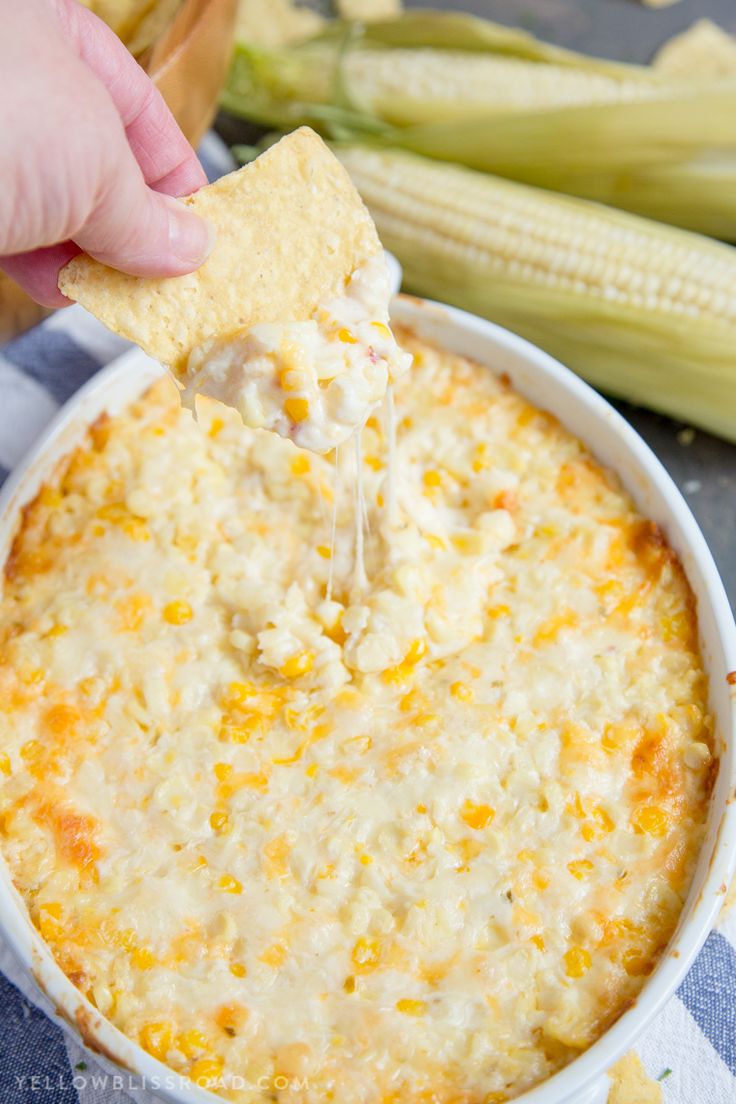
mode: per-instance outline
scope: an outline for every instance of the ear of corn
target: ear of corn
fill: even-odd
[[[350,101],[386,122],[399,127],[489,118],[493,116],[582,105],[625,102],[658,95],[661,86],[640,79],[556,64],[544,64],[517,57],[465,51],[399,47],[394,49],[356,49],[346,57],[342,71]],[[329,60],[323,46],[319,51],[324,59],[325,71],[329,72]]]
[[[358,31],[339,23],[322,35],[290,49],[266,50],[239,44],[222,101],[226,109],[272,127],[287,128],[306,122],[336,140],[365,140],[453,162],[545,188],[595,200],[701,232],[736,239],[736,78],[693,81],[661,74],[649,67],[626,65],[589,58],[538,41],[531,36],[471,16],[417,12]]]
[[[408,290],[465,308],[502,324],[540,345],[604,391],[679,417],[736,440],[736,257],[731,248],[694,235],[603,207],[396,151],[379,150],[353,145],[336,148],[374,218],[383,243],[400,258]]]

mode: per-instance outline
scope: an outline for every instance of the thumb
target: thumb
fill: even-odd
[[[180,201],[149,188],[127,143],[123,142],[119,156],[112,161],[100,192],[100,197],[83,226],[73,237],[77,245],[104,264],[133,275],[159,277],[185,274],[199,267],[207,257],[214,242],[214,233],[209,225]]]

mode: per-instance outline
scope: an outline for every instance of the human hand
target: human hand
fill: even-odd
[[[138,276],[172,276],[190,272],[203,262],[211,247],[210,230],[205,222],[171,197],[191,193],[207,181],[194,153],[151,81],[105,24],[74,0],[0,0],[0,111],[4,116],[0,131],[0,266],[42,305],[53,307],[70,303],[57,289],[58,270],[82,249],[107,265]]]

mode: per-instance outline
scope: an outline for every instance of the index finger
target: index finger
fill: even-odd
[[[85,8],[68,0],[56,0],[56,9],[63,28],[79,55],[100,80],[112,99],[124,125],[128,142],[148,185],[155,190],[177,196],[191,193],[207,183],[206,176],[192,148],[182,133],[159,92],[116,35],[96,16]]]

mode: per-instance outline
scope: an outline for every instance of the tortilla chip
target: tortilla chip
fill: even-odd
[[[106,23],[124,41],[144,16],[155,6],[156,0],[82,0],[83,4],[90,9]]]
[[[622,1057],[609,1071],[611,1083],[607,1104],[662,1104],[663,1097],[661,1085],[648,1077],[638,1055],[632,1051]]]
[[[667,7],[679,2],[679,0],[639,0],[643,5],[652,8],[660,8]]]
[[[262,322],[306,320],[322,302],[341,294],[354,268],[381,249],[376,229],[345,169],[316,134],[303,127],[282,139],[250,164],[208,186],[183,201],[213,226],[217,238],[210,256],[197,272],[176,278],[152,279],[125,275],[82,254],[69,262],[60,273],[59,290],[80,303],[113,331],[139,344],[147,353],[180,373],[192,348],[208,338]]]
[[[137,57],[144,53],[160,36],[172,22],[184,0],[158,0],[153,8],[146,12],[135,27],[131,28],[129,35],[126,39],[125,43],[130,53]]]
[[[239,0],[235,34],[235,41],[271,48],[277,48],[312,36],[320,32],[325,22],[324,18],[317,12],[305,7],[298,7],[290,0]]]
[[[656,54],[652,64],[657,70],[670,76],[692,78],[713,78],[736,75],[736,38],[708,19],[702,19],[697,21],[686,31],[667,41]]]
[[[400,16],[403,9],[403,0],[336,0],[337,13],[344,19],[364,22],[379,21]]]

